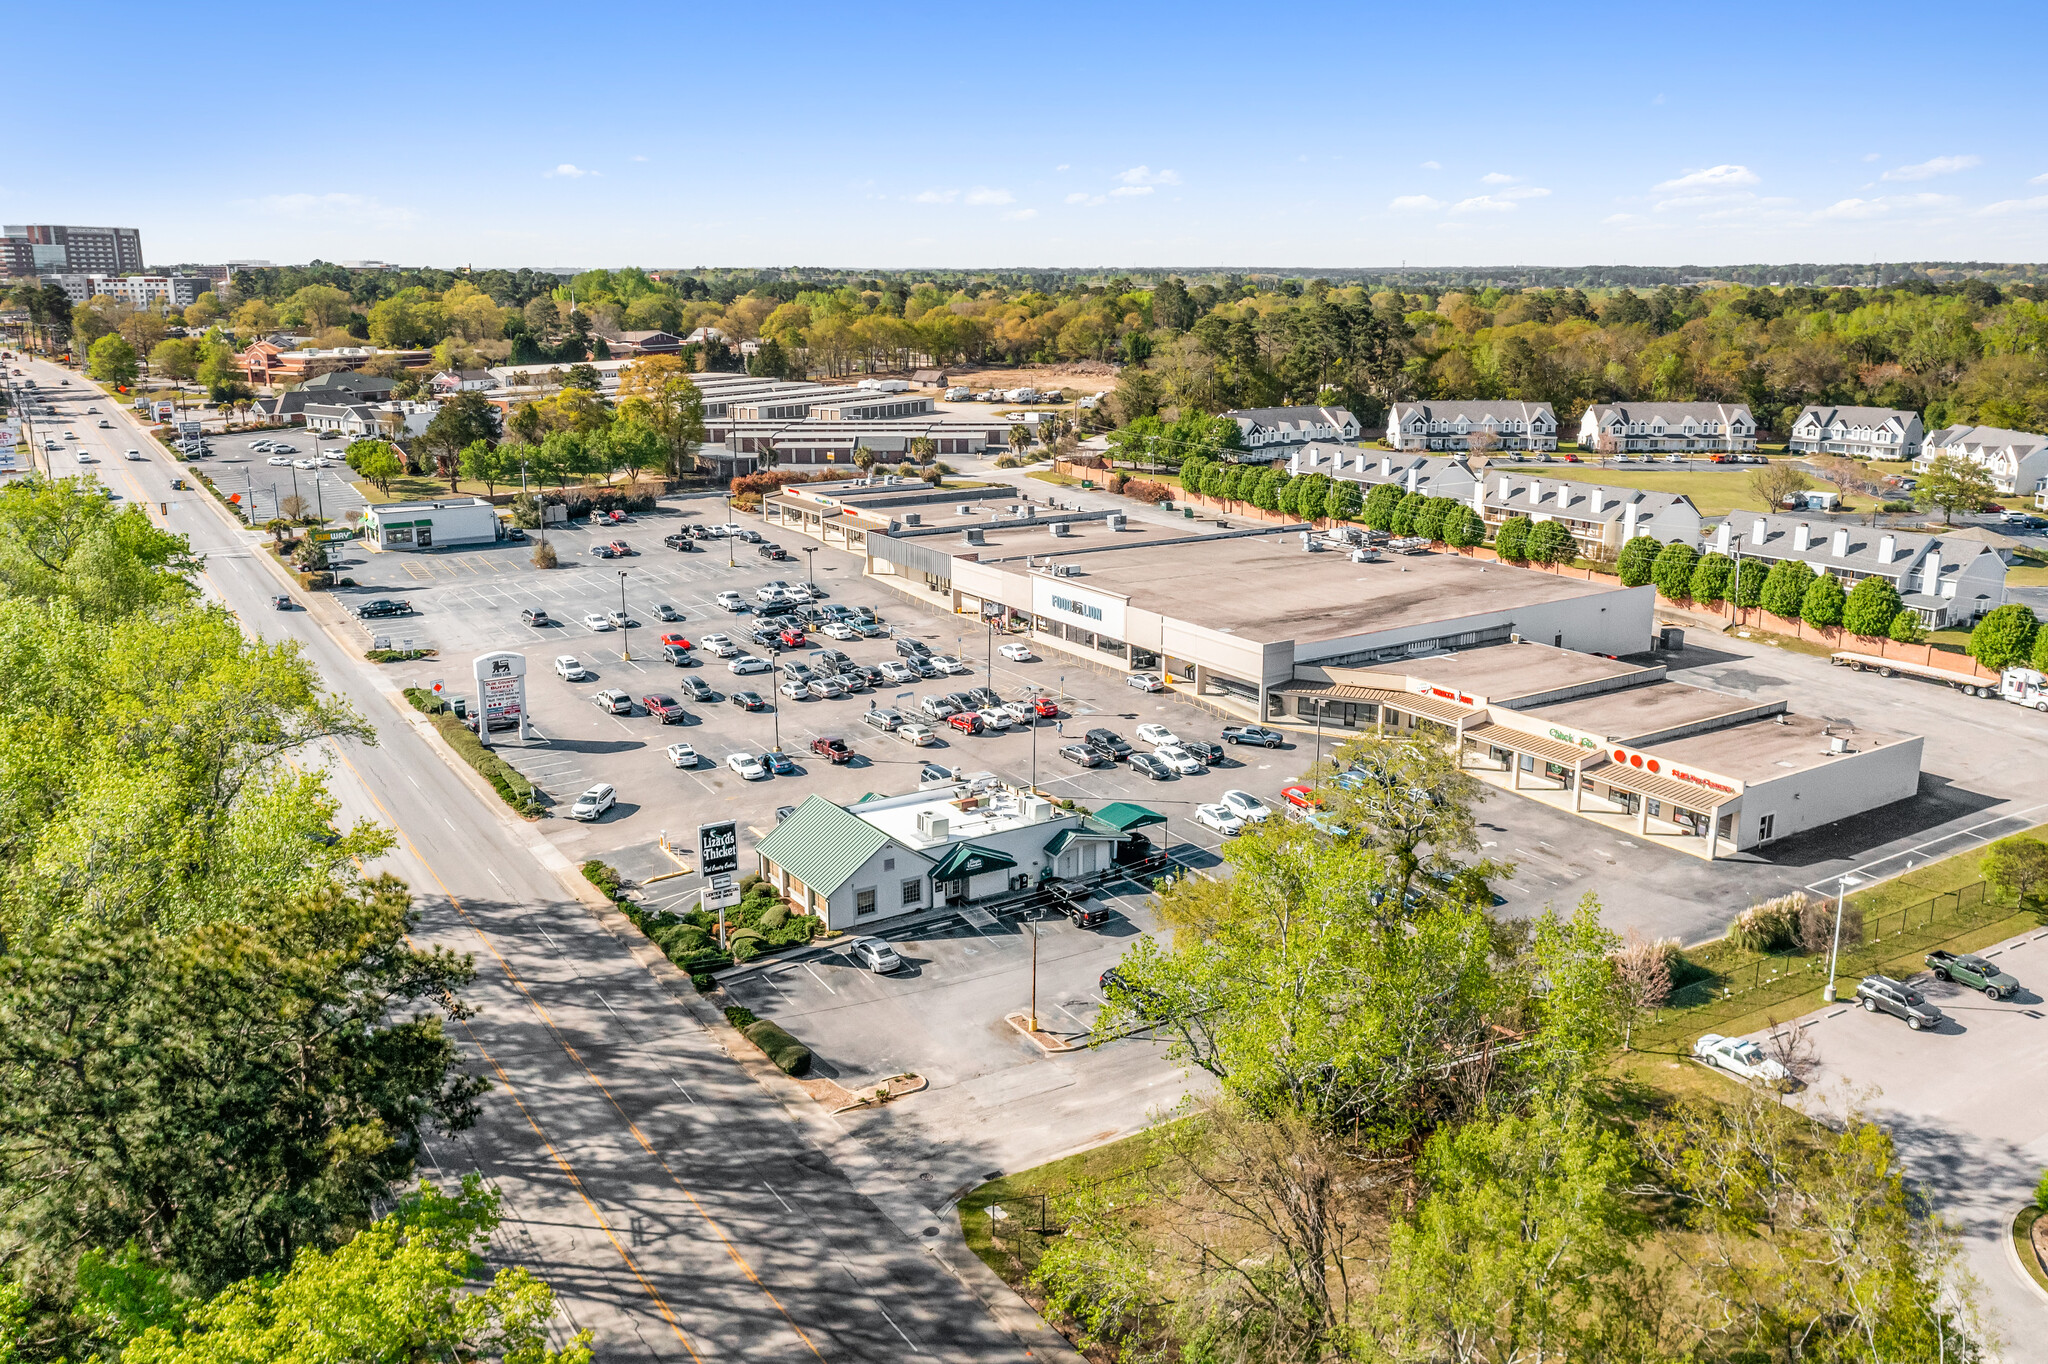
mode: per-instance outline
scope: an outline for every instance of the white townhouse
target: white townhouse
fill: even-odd
[[[1880,576],[1890,580],[1907,608],[1914,609],[1928,628],[1962,627],[2006,602],[2006,564],[1995,548],[1987,543],[1956,536],[1846,525],[1829,521],[1811,522],[1792,516],[1735,511],[1701,542],[1704,550],[1771,564],[1787,559],[1798,558],[1817,572],[1833,576],[1848,590],[1865,577]]]
[[[1717,452],[1753,452],[1756,448],[1757,423],[1746,404],[1711,402],[1634,402],[1591,405],[1583,415],[1578,437],[1581,450],[1596,450],[1603,435],[1614,437],[1616,453]]]
[[[1910,411],[1872,407],[1808,405],[1794,422],[1787,444],[1794,453],[1840,455],[1857,458],[1895,460],[1914,460],[1921,454],[1925,432],[1920,414]]]
[[[1300,406],[1278,408],[1231,410],[1222,414],[1238,423],[1244,449],[1255,450],[1277,444],[1297,444],[1310,441],[1356,441],[1362,428],[1356,417],[1347,410],[1339,408]]]
[[[1952,426],[1930,433],[1916,463],[1923,471],[1942,455],[1951,455],[1976,465],[1988,472],[1999,493],[2012,495],[2034,493],[2048,485],[2048,435],[1981,426]]]
[[[1446,402],[1398,402],[1389,410],[1386,441],[1395,450],[1469,450],[1474,433],[1491,432],[1498,450],[1554,451],[1557,447],[1558,422],[1550,403],[1484,399]]]

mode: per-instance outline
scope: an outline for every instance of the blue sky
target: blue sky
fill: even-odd
[[[15,50],[49,58],[14,64],[11,109],[51,109],[46,121],[15,117],[0,165],[0,219],[137,225],[151,262],[379,258],[431,265],[1244,266],[1812,262],[1924,259],[2048,260],[2048,152],[2024,57],[2048,38],[2048,10],[2037,3],[1434,4],[1043,4],[1029,7],[532,5],[144,6],[115,1],[95,8],[89,56],[71,12],[44,4],[11,18]]]

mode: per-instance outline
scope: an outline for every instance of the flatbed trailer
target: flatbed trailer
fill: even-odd
[[[1969,696],[2004,700],[2038,709],[2048,709],[2048,703],[2037,705],[2035,699],[2017,694],[2016,689],[2007,683],[2014,673],[2025,670],[2009,669],[2003,678],[1996,680],[1954,670],[1850,651],[1837,651],[1829,657],[1832,664],[1860,671],[1872,671],[1883,677],[1902,676],[1946,685]]]

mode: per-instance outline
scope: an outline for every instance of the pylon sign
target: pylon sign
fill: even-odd
[[[487,746],[494,723],[502,728],[508,720],[516,722],[521,740],[528,738],[526,684],[526,661],[523,654],[506,651],[483,654],[476,658],[473,670],[477,688],[479,717],[478,736]]]

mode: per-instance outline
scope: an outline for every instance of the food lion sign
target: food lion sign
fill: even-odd
[[[513,652],[496,652],[481,655],[474,661],[474,675],[481,718],[478,727],[479,739],[488,747],[494,721],[516,720],[520,739],[528,738],[526,691],[526,661],[524,655]]]

